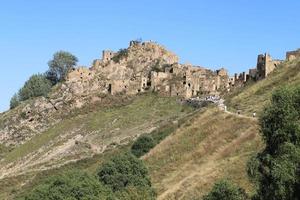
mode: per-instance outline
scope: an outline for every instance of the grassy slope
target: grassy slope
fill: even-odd
[[[222,178],[227,178],[245,188],[247,192],[251,192],[253,188],[249,182],[247,176],[245,169],[246,163],[250,155],[254,154],[262,148],[263,144],[259,135],[259,128],[256,120],[249,118],[245,118],[222,112],[210,108],[200,115],[200,113],[189,123],[179,129],[157,146],[144,158],[150,169],[153,182],[159,194],[159,199],[200,199],[203,194],[207,193],[215,181]],[[226,97],[226,104],[231,111],[241,110],[242,114],[251,116],[253,112],[260,113],[268,102],[274,89],[287,85],[291,86],[300,84],[300,60],[296,60],[292,62],[285,62],[266,79],[258,82],[250,84],[233,92]]]
[[[81,132],[91,132],[99,130],[119,128],[125,130],[122,128],[128,129],[137,126],[146,122],[149,123],[170,118],[175,118],[190,111],[191,109],[182,106],[178,106],[174,98],[166,98],[148,94],[148,95],[139,96],[135,101],[125,106],[108,108],[102,109],[96,112],[92,112],[75,116],[70,119],[63,120],[62,122],[46,131],[45,133],[36,136],[26,143],[15,149],[5,156],[5,161],[13,161],[36,150],[56,137],[70,130],[81,129]],[[118,120],[109,127],[106,126],[115,120],[116,119]],[[103,136],[109,138],[110,135]]]
[[[214,108],[208,108],[207,110],[197,113],[193,119],[185,123],[157,146],[144,158],[149,167],[154,186],[158,191],[159,199],[197,199],[208,192],[214,182],[221,178],[227,178],[237,183],[249,192],[253,189],[248,181],[244,166],[250,155],[255,153],[263,146],[258,133],[257,121],[220,112]],[[94,130],[102,127],[117,116],[121,116],[121,120],[117,123],[124,124],[120,127],[134,126],[158,118],[160,122],[164,117],[179,116],[183,108],[177,105],[173,99],[161,98],[154,96],[140,97],[132,104],[122,107],[96,111],[75,117],[71,121],[66,120],[45,134],[38,136],[28,143],[6,155],[6,160],[14,160],[38,148],[64,131],[71,129],[83,123],[86,130]],[[295,85],[300,83],[300,65],[298,60],[284,64],[266,79],[254,84],[249,85],[233,93],[226,98],[226,102],[230,110],[241,109],[243,114],[250,114],[254,112],[260,112],[269,99],[273,90],[285,84]],[[101,162],[115,153],[126,150],[127,146],[93,157],[57,169],[49,170],[43,173],[32,173],[0,181],[0,199],[6,198],[8,194],[16,190],[26,191],[48,175],[75,168],[81,168],[93,173]],[[31,179],[30,183],[20,186],[26,179]]]
[[[175,132],[163,141],[150,152],[144,158],[151,172],[152,181],[159,195],[159,199],[198,199],[204,194],[208,192],[214,182],[219,179],[223,178],[227,178],[238,184],[251,193],[252,186],[248,181],[245,169],[245,165],[250,155],[254,154],[261,148],[262,143],[258,134],[258,128],[256,120],[225,113],[219,111],[215,108],[210,108],[199,114],[190,121],[186,123]]]
[[[75,115],[70,119],[66,119],[57,125],[40,135],[36,136],[26,143],[18,147],[12,151],[4,155],[4,163],[11,163],[33,152],[38,152],[43,146],[47,146],[50,142],[55,140],[70,131],[80,129],[80,134],[87,134],[100,131],[93,135],[94,144],[107,142],[108,146],[113,140],[113,138],[124,136],[127,134],[142,134],[147,131],[148,126],[153,127],[159,127],[170,121],[176,120],[185,115],[193,110],[192,108],[178,104],[174,98],[159,97],[159,96],[152,94],[146,94],[137,97],[134,101],[125,106],[107,108],[94,111],[87,111],[86,114]],[[4,198],[17,188],[19,190],[21,185],[28,177],[33,177],[39,172],[30,172],[30,173],[10,179],[0,180],[0,192],[0,199]],[[50,148],[54,148],[63,142],[58,139],[57,144],[53,144]],[[142,129],[136,129],[136,127],[140,127]],[[97,141],[100,137],[101,141]],[[39,159],[38,155],[35,159]],[[111,130],[117,130],[112,132]],[[12,185],[5,183],[11,183]],[[42,158],[43,154],[40,155]]]
[[[233,93],[227,97],[226,102],[227,105],[232,111],[237,110],[241,110],[241,113],[251,115],[253,112],[260,113],[265,105],[268,103],[271,96],[273,90],[281,86],[286,85],[294,86],[292,85],[300,84],[300,60],[296,60],[291,62],[286,62],[281,65],[267,78],[254,84],[249,85]]]

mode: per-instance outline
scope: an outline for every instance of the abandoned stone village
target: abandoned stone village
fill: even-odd
[[[234,76],[229,76],[225,67],[215,71],[198,66],[194,66],[187,64],[179,64],[179,58],[173,53],[168,51],[163,47],[154,42],[147,42],[131,41],[129,47],[118,52],[114,52],[109,50],[104,50],[102,54],[102,59],[96,59],[90,68],[84,67],[79,67],[70,72],[67,80],[69,84],[80,84],[91,81],[96,78],[101,79],[103,93],[109,93],[113,95],[119,93],[123,93],[131,95],[143,92],[149,90],[157,92],[162,95],[171,96],[176,96],[184,98],[189,98],[204,95],[218,95],[222,93],[230,91],[232,88],[242,86],[249,81],[258,81],[265,78],[283,62],[282,60],[273,59],[268,53],[258,55],[256,68],[249,69],[249,73],[243,72],[239,74],[235,72]],[[286,53],[286,59],[289,61],[300,57],[300,49]]]
[[[46,97],[38,97],[27,103],[21,104],[18,109],[13,109],[19,114],[13,115],[9,115],[3,123],[3,128],[0,132],[0,140],[7,145],[18,145],[25,142],[35,135],[44,131],[50,126],[56,124],[71,112],[84,106],[98,103],[103,104],[111,99],[105,97],[110,96],[116,100],[123,101],[119,97],[123,95],[130,96],[149,91],[153,91],[161,95],[177,97],[187,102],[194,99],[199,99],[211,96],[219,97],[237,87],[241,87],[249,81],[258,81],[265,78],[280,65],[284,61],[272,59],[268,54],[258,55],[256,68],[249,70],[249,73],[243,72],[229,77],[227,70],[223,68],[215,71],[202,67],[179,63],[179,58],[173,53],[167,50],[162,46],[154,42],[150,42],[131,41],[127,49],[122,49],[117,52],[107,50],[103,51],[101,59],[95,59],[90,67],[76,67],[69,73],[65,82],[59,85]],[[286,57],[286,62],[300,58],[300,49],[295,51],[287,52]],[[226,107],[219,100],[220,106]]]

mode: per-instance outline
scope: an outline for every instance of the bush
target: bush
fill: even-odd
[[[128,57],[128,50],[126,49],[120,49],[117,53],[112,59],[113,61],[117,63],[121,61],[120,60],[124,59],[124,58]]]
[[[141,136],[136,140],[131,148],[131,151],[135,156],[140,157],[147,153],[155,146],[155,142],[152,137],[148,136]]]
[[[108,199],[112,195],[111,191],[103,186],[96,178],[89,175],[85,173],[78,171],[72,171],[67,173],[51,177],[44,182],[33,189],[30,193],[25,196],[25,200],[54,200],[52,199],[59,200],[66,200],[64,199],[73,200],[93,200]]]
[[[109,186],[113,191],[117,191],[122,190],[129,186],[140,187],[146,187],[150,188],[151,184],[150,180],[148,176],[148,172],[143,162],[130,153],[127,153],[116,156],[109,161],[103,164],[100,168],[97,175],[100,181],[105,185]]]
[[[47,95],[51,89],[52,85],[48,79],[43,75],[39,74],[38,74],[30,77],[28,81],[25,82],[24,86],[20,89],[19,94],[19,100],[22,101],[29,99],[34,97],[43,96]]]
[[[12,109],[16,107],[20,104],[19,97],[16,93],[11,99],[10,102],[10,109]]]
[[[259,161],[256,155],[254,156],[253,156],[248,160],[247,164],[246,168],[247,166],[247,173],[251,181],[255,184],[257,184],[259,180],[259,172],[258,174],[259,166]]]
[[[50,69],[45,73],[45,77],[53,84],[51,85],[56,85],[59,81],[58,76],[53,70]]]
[[[218,182],[213,186],[213,187],[209,194],[203,197],[205,198],[202,199],[207,200],[244,200],[248,198],[244,190],[240,188],[225,180],[223,180]]]

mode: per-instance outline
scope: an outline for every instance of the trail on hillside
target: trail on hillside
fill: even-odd
[[[195,145],[195,149],[180,156],[183,157],[188,157],[183,161],[170,168],[171,171],[167,171],[167,174],[160,178],[156,184],[154,179],[154,185],[158,191],[158,200],[169,199],[185,199],[195,191],[197,190],[200,196],[219,178],[220,178],[225,174],[224,172],[237,163],[241,162],[241,158],[245,160],[249,153],[248,151],[242,152],[236,156],[234,154],[256,138],[258,134],[258,128],[256,125],[256,119],[250,117],[229,112],[222,112],[218,111],[202,118],[200,117],[190,126],[195,127],[200,126],[200,129],[205,128],[209,134],[202,141],[197,144],[189,144],[191,145]],[[160,155],[164,152],[168,152],[168,147],[176,145],[181,142],[179,135],[186,134],[182,129],[177,131],[172,135],[167,138],[145,156],[144,159],[147,160]],[[224,119],[224,126],[222,125],[213,124],[214,119],[207,121],[212,124],[207,127],[201,127],[207,125],[199,124],[207,117],[213,116],[216,115],[220,115],[220,120]],[[234,122],[239,123],[240,119],[246,126],[238,129],[231,132],[230,130],[235,127]],[[209,128],[212,126],[216,126],[221,131],[213,131],[217,128]],[[224,127],[227,123],[233,123],[228,127]],[[226,122],[227,117],[232,119]],[[164,159],[160,157],[157,159]],[[187,146],[186,148],[192,148]],[[241,170],[245,170],[243,167]]]

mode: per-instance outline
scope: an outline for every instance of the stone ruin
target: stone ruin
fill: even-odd
[[[153,71],[151,74],[151,88],[152,90],[168,96],[178,96],[184,98],[189,98],[197,96],[212,94],[217,94],[220,92],[225,91],[229,87],[228,82],[228,78],[227,71],[223,68],[214,72],[208,69],[202,67],[187,65],[182,65],[177,63],[167,67],[164,72],[157,72]]]
[[[230,91],[231,87],[241,86],[250,80],[257,81],[264,79],[284,61],[274,59],[267,53],[258,55],[256,68],[249,69],[249,72],[236,73],[231,77],[228,76],[227,70],[223,68],[213,71],[202,67],[179,63],[179,58],[173,53],[156,43],[151,41],[147,42],[135,41],[131,41],[129,47],[118,52],[114,52],[110,50],[104,50],[102,53],[102,58],[94,60],[92,65],[89,69],[81,67],[70,72],[68,76],[67,82],[73,85],[75,93],[89,92],[94,90],[114,95],[120,93],[132,95],[150,90],[169,96],[176,96],[184,98],[190,98],[195,96],[215,94]],[[300,49],[296,51],[287,52],[287,60],[289,61],[300,57]],[[124,56],[120,55],[122,52],[127,54]],[[118,59],[114,59],[117,55]]]
[[[274,59],[267,53],[263,54],[258,55],[257,60],[257,64],[256,68],[249,69],[249,73],[243,72],[239,74],[235,73],[233,77],[229,77],[229,85],[232,86],[240,86],[251,80],[254,81],[258,81],[267,78],[271,72],[273,72],[280,64],[284,62],[283,60]],[[300,49],[299,49],[295,51],[290,51],[286,53],[286,61],[292,61],[296,59],[300,58]]]
[[[177,96],[187,98],[204,94],[215,94],[226,90],[229,86],[229,80],[227,72],[224,68],[214,71],[201,67],[189,65],[179,64],[179,60],[177,56],[156,43],[150,42],[131,41],[129,46],[126,50],[127,54],[119,60],[115,62],[114,56],[118,56],[119,52],[115,52],[108,50],[103,51],[101,59],[94,60],[92,65],[89,69],[81,67],[72,71],[68,74],[67,83],[70,85],[76,85],[82,93],[84,89],[83,84],[89,82],[85,87],[89,90],[93,88],[104,93],[108,93],[114,95],[118,93],[123,93],[132,95],[150,90],[169,96]]]
[[[300,49],[298,49],[294,51],[290,51],[286,53],[286,60],[290,61],[300,58]]]
[[[240,86],[251,80],[256,81],[264,79],[280,65],[283,61],[282,60],[272,59],[272,58],[269,54],[265,53],[266,54],[262,54],[258,55],[256,68],[249,69],[249,73],[244,72],[240,73],[235,73],[233,77],[230,77],[230,81],[229,82],[230,86]]]

